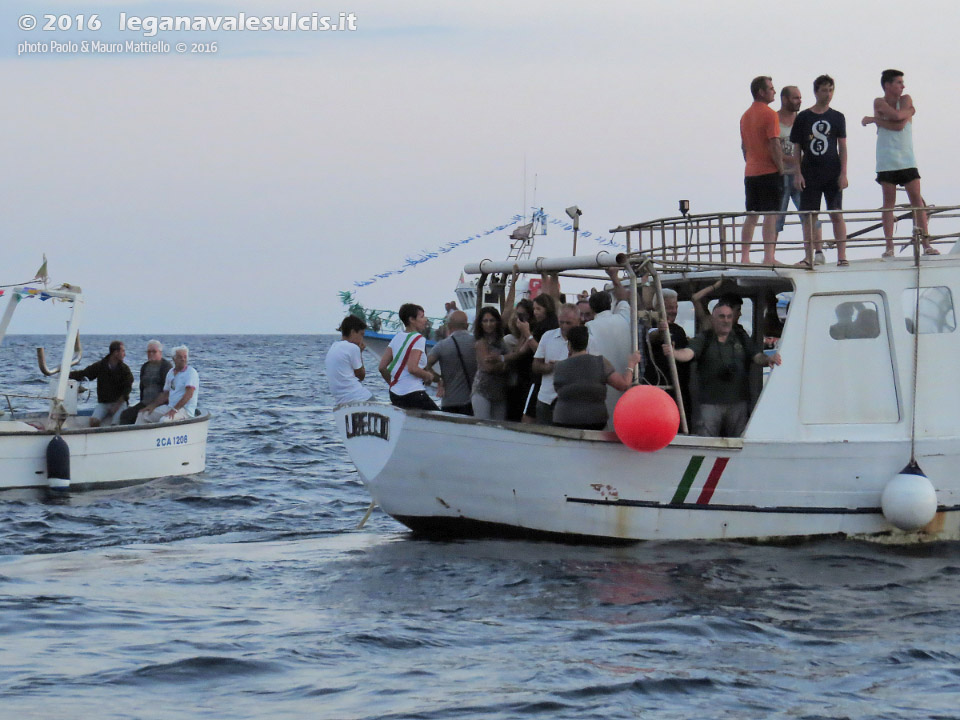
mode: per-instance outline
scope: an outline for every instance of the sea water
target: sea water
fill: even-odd
[[[955,542],[905,548],[831,540],[772,547],[733,542],[642,543],[625,549],[495,540],[434,543],[416,539],[378,510],[360,530],[356,528],[370,501],[334,430],[321,362],[330,336],[162,336],[168,348],[185,340],[201,377],[200,406],[212,413],[206,472],[196,477],[160,480],[133,487],[50,498],[41,493],[0,494],[0,718],[452,718],[960,718],[960,560]],[[42,393],[32,347],[56,344],[57,338],[9,337],[0,349],[4,386]],[[128,364],[138,371],[148,337],[129,336]],[[91,363],[113,338],[88,336],[83,339]],[[367,357],[368,385],[385,399],[374,357]]]

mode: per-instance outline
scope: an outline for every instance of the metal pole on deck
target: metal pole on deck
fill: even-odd
[[[632,265],[629,261],[625,261],[624,265],[629,277],[631,290],[629,299],[630,307],[632,331],[631,334],[631,352],[634,353],[639,350],[639,343],[637,329],[638,307],[638,288],[637,277]],[[639,367],[634,367],[634,382],[639,382]]]
[[[668,363],[670,370],[674,393],[678,408],[680,419],[680,423],[681,431],[685,434],[689,434],[688,428],[679,380],[678,372],[674,355],[671,352],[668,357]],[[655,268],[651,265],[650,270],[654,283],[658,305],[658,312],[662,323],[667,324],[665,305],[662,293],[662,287],[659,276]],[[667,338],[661,338],[662,342],[673,342],[669,334],[669,326],[667,326]]]
[[[675,358],[671,354],[668,358],[674,395],[678,408],[680,420],[680,429],[684,434],[688,434],[689,430],[685,413]],[[649,258],[645,258],[640,264],[641,269],[650,273],[653,279],[656,293],[660,321],[666,324],[666,313],[659,276],[653,263]],[[630,260],[623,256],[617,256],[621,261],[621,265],[626,269],[631,279],[631,310],[636,324],[637,308],[637,280],[636,273]],[[637,333],[632,332],[632,350],[636,353],[638,340]],[[638,380],[639,369],[635,369],[635,381]]]

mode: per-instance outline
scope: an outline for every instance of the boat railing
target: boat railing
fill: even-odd
[[[832,212],[794,211],[771,213],[730,212],[672,217],[615,227],[609,231],[623,237],[629,254],[640,253],[651,258],[663,267],[679,269],[716,266],[728,267],[748,265],[741,262],[743,254],[743,230],[748,221],[756,223],[748,252],[751,267],[756,267],[764,252],[762,223],[764,215],[781,215],[785,217],[784,229],[776,239],[776,254],[779,262],[794,263],[804,259],[805,253],[802,235],[802,222],[810,222],[809,216],[817,214],[823,230],[825,246],[829,248],[835,245],[830,215],[840,213],[846,222],[848,254],[852,257],[879,257],[885,247],[882,211],[878,209],[852,209]],[[898,255],[911,246],[921,253],[921,242],[926,241],[946,253],[960,238],[960,206],[928,206],[924,208],[898,206],[893,210],[895,221],[894,243]],[[928,236],[914,229],[913,215],[925,211],[928,221]],[[902,232],[905,220],[907,234]]]
[[[32,400],[57,401],[56,397],[52,395],[34,394],[24,394],[9,392],[2,393],[7,407],[7,411],[12,419],[16,419],[19,414],[28,414],[30,411],[19,410],[13,406],[12,398]]]

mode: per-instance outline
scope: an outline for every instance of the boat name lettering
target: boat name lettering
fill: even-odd
[[[156,447],[164,447],[176,445],[188,444],[188,436],[185,434],[177,436],[156,438]]]
[[[345,416],[346,428],[346,435],[347,439],[359,436],[371,436],[378,437],[384,440],[389,440],[389,427],[390,421],[389,417],[373,412],[356,412]]]

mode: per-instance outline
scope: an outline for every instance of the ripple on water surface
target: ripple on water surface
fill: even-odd
[[[334,718],[338,720],[573,718],[957,718],[960,667],[955,620],[960,609],[960,566],[955,543],[905,549],[831,540],[781,548],[722,543],[649,543],[627,548],[597,548],[521,542],[423,542],[377,511],[361,532],[355,527],[370,501],[336,434],[320,366],[331,337],[161,337],[168,348],[185,340],[202,378],[201,404],[213,413],[205,474],[50,500],[39,494],[0,498],[0,716],[47,717],[49,707],[70,718]],[[38,389],[32,348],[48,339],[16,337],[0,346],[0,360],[14,382]],[[148,336],[125,336],[129,359],[139,356]],[[366,358],[371,387],[385,398],[373,357]],[[88,336],[84,347],[104,348],[113,337]]]

